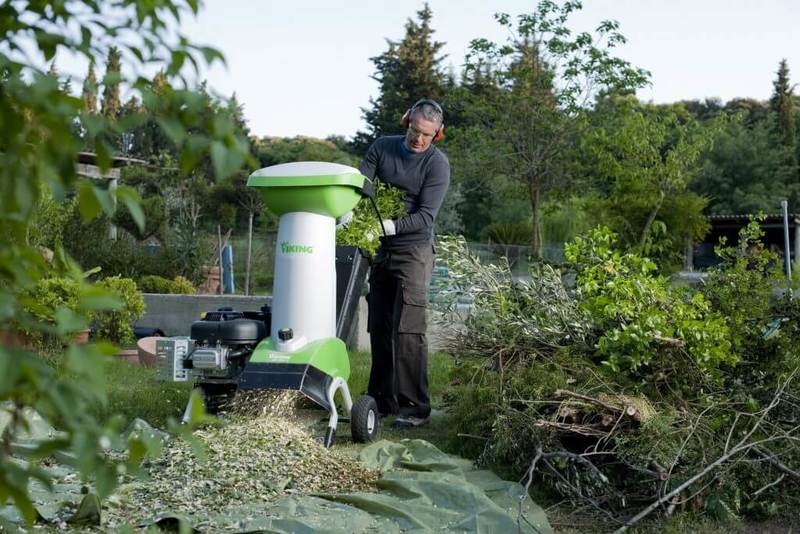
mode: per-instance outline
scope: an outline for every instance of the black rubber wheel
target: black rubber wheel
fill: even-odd
[[[379,414],[376,401],[370,395],[363,395],[353,404],[351,415],[351,430],[353,441],[359,443],[368,443],[376,440],[379,430]]]

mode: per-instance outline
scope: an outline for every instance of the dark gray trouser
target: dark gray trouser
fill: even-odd
[[[430,402],[428,393],[426,319],[427,290],[431,279],[434,259],[433,245],[428,244],[385,251],[382,246],[376,255],[370,274],[369,312],[368,329],[370,333],[372,361],[368,392],[377,401],[380,412],[386,413],[425,417],[430,414]]]

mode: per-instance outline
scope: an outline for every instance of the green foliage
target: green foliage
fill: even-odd
[[[764,219],[762,215],[752,220],[740,231],[738,244],[734,246],[728,245],[724,240],[715,248],[715,252],[722,260],[721,264],[710,270],[702,291],[713,306],[725,316],[730,328],[734,347],[738,352],[745,352],[747,343],[760,338],[761,334],[767,327],[767,322],[773,320],[770,316],[771,300],[774,288],[781,275],[781,262],[776,254],[766,249],[761,241],[764,233],[758,222]]]
[[[761,448],[787,466],[800,461],[795,445],[797,438],[798,346],[800,339],[800,305],[790,299],[774,300],[776,258],[760,244],[761,231],[755,221],[741,233],[738,247],[719,246],[723,262],[699,291],[672,286],[657,271],[656,264],[638,254],[619,250],[612,232],[600,228],[566,245],[566,255],[576,273],[575,290],[567,293],[560,279],[540,270],[531,277],[549,291],[532,292],[527,281],[515,281],[506,270],[479,264],[465,248],[442,245],[452,288],[472,295],[474,303],[462,327],[448,336],[453,351],[459,355],[450,392],[452,446],[482,462],[524,477],[534,458],[538,459],[533,478],[537,496],[574,501],[589,498],[610,517],[627,518],[653,500],[638,501],[640,495],[664,495],[731,450],[742,439],[760,448],[745,448],[689,488],[691,507],[714,517],[780,517],[799,503]],[[563,335],[578,323],[582,335]]]
[[[332,141],[300,136],[292,138],[286,138],[264,137],[255,141],[254,148],[261,166],[267,166],[299,161],[320,161],[338,163],[351,166],[357,166],[359,160]]]
[[[543,354],[549,354],[561,347],[574,343],[581,343],[589,329],[587,319],[574,300],[566,291],[561,280],[560,272],[547,265],[532,264],[530,271],[530,280],[515,280],[506,261],[496,266],[484,264],[470,253],[462,237],[443,237],[437,244],[438,253],[448,270],[447,286],[440,291],[440,300],[449,305],[451,314],[457,312],[459,299],[464,293],[474,298],[470,313],[465,322],[467,330],[454,336],[464,355],[491,354],[496,350],[505,353],[506,362],[519,357],[528,358]],[[448,322],[453,318],[446,312],[444,321]]]
[[[111,310],[105,310],[97,312],[94,317],[97,330],[98,339],[107,340],[116,344],[128,344],[134,342],[133,323],[144,315],[145,307],[144,299],[135,282],[131,279],[115,276],[106,278],[100,281],[96,285],[107,290],[109,294],[117,298],[123,304],[119,309]]]
[[[776,130],[782,145],[789,148],[791,157],[788,163],[797,165],[796,150],[796,133],[795,117],[796,111],[793,90],[791,83],[788,65],[786,59],[782,59],[777,74],[777,78],[774,83],[774,91],[770,101],[770,108],[776,116],[777,120]]]
[[[167,279],[156,275],[149,275],[141,278],[137,283],[138,288],[144,293],[171,294],[192,294],[196,293],[196,289],[189,280],[181,276],[177,276],[172,280]]]
[[[731,350],[730,333],[724,317],[712,310],[709,302],[701,293],[685,294],[668,286],[668,279],[655,275],[656,265],[648,259],[632,253],[623,253],[615,249],[616,236],[606,228],[591,231],[587,237],[579,237],[565,246],[565,256],[577,273],[576,286],[583,306],[599,333],[597,344],[598,354],[612,370],[634,372],[649,364],[661,353],[674,351],[677,345],[684,349],[698,368],[713,375],[720,365],[736,363],[738,357]]]
[[[702,167],[692,189],[701,194],[711,198],[709,212],[714,214],[755,213],[762,210],[769,213],[776,212],[780,205],[780,201],[788,197],[791,205],[797,205],[798,191],[796,176],[786,162],[791,156],[789,148],[777,142],[772,125],[767,119],[750,120],[743,111],[728,117],[721,131],[716,134],[713,149],[702,159]]]
[[[487,226],[484,230],[488,241],[493,243],[524,246],[528,244],[529,242],[532,229],[530,223],[526,222],[494,222]]]
[[[432,12],[427,2],[417,14],[417,21],[409,19],[406,23],[404,38],[399,41],[388,40],[388,51],[370,59],[375,66],[375,73],[372,77],[379,85],[379,95],[376,99],[370,98],[370,108],[364,110],[364,119],[368,126],[368,131],[357,133],[353,142],[357,152],[364,153],[373,141],[381,136],[403,133],[399,122],[404,113],[420,98],[428,98],[439,100],[442,96],[445,79],[440,64],[444,58],[440,53],[444,43],[433,40]]]
[[[166,226],[167,222],[166,217],[166,212],[162,196],[155,195],[142,198],[141,203],[141,208],[144,216],[145,224],[141,229],[128,210],[120,210],[115,213],[112,219],[113,223],[126,231],[140,241],[143,241],[153,237],[161,241],[165,241],[167,231]]]
[[[31,246],[42,247],[54,250],[63,245],[64,228],[72,217],[75,206],[75,202],[66,200],[57,201],[50,192],[45,191],[39,199],[34,212],[34,220],[28,231],[28,241]]]
[[[83,288],[79,281],[66,277],[53,277],[39,279],[32,290],[24,298],[25,311],[29,313],[40,322],[55,325],[57,314],[62,313],[66,310],[73,313],[78,312],[79,305]]]
[[[651,257],[664,267],[680,263],[689,237],[697,240],[703,237],[709,227],[702,213],[708,201],[687,189],[698,173],[700,158],[711,146],[714,135],[720,128],[719,123],[700,124],[682,106],[657,106],[640,103],[635,97],[610,95],[599,101],[590,117],[592,126],[583,137],[581,150],[583,170],[601,193],[595,201],[601,220],[619,234],[623,244]]]
[[[353,219],[345,226],[336,230],[336,245],[359,247],[370,256],[374,256],[380,243],[379,238],[383,233],[378,217],[370,200],[363,198],[353,211]],[[398,188],[375,180],[375,187],[376,203],[382,219],[398,219],[406,214],[405,201],[405,193]]]
[[[64,91],[58,80],[37,67],[53,60],[56,50],[89,61],[105,56],[112,46],[118,46],[122,56],[133,60],[129,72],[144,72],[146,65],[162,65],[170,78],[180,81],[185,66],[198,67],[221,60],[221,54],[212,48],[195,46],[178,31],[182,14],[196,12],[199,4],[192,0],[101,2],[82,0],[72,2],[4,3],[0,20],[0,125],[0,272],[0,324],[14,323],[22,330],[57,335],[64,345],[63,373],[57,373],[33,351],[9,346],[0,346],[0,403],[13,422],[0,434],[0,507],[12,502],[30,524],[37,516],[28,491],[31,478],[48,483],[49,475],[38,462],[58,451],[70,451],[83,480],[91,482],[101,499],[113,489],[119,473],[134,469],[145,455],[153,450],[152,444],[137,438],[123,444],[119,418],[97,420],[92,409],[106,402],[102,361],[117,350],[106,342],[81,346],[71,343],[75,333],[88,327],[88,316],[108,312],[111,321],[100,329],[123,340],[126,334],[122,321],[141,311],[134,297],[135,287],[122,286],[122,297],[130,297],[127,310],[105,287],[87,283],[81,270],[54,240],[54,260],[49,264],[28,240],[40,200],[48,194],[58,203],[74,193],[76,211],[86,224],[103,214],[110,217],[116,204],[128,210],[138,227],[144,228],[144,217],[136,192],[127,186],[110,191],[98,183],[80,182],[76,174],[77,152],[85,146],[93,147],[101,172],[110,169],[116,140],[125,132],[152,118],[175,145],[177,168],[186,176],[207,157],[214,175],[222,178],[253,162],[245,139],[235,131],[232,119],[203,112],[203,99],[183,84],[157,92],[143,76],[120,81],[142,98],[144,113],[111,118],[96,114],[96,80],[88,79],[85,99],[76,98]],[[56,310],[52,322],[43,321],[25,309],[39,279],[67,278],[80,287],[76,313],[63,305]],[[21,413],[31,407],[59,429],[59,434],[14,457],[6,453],[23,430]],[[130,448],[126,461],[119,465],[103,453],[106,447]]]
[[[605,21],[598,26],[595,35],[584,33],[573,34],[567,21],[581,6],[579,2],[540,2],[533,13],[520,15],[515,23],[508,14],[497,14],[497,19],[510,37],[505,43],[496,43],[483,39],[473,39],[466,60],[466,77],[474,83],[479,96],[466,100],[471,108],[464,116],[472,122],[474,145],[484,145],[488,138],[494,146],[480,166],[487,177],[502,173],[522,183],[531,208],[532,224],[531,246],[534,257],[542,257],[541,209],[549,194],[570,187],[574,174],[570,169],[575,141],[586,120],[584,103],[600,92],[634,90],[647,82],[648,73],[615,56],[614,48],[625,41],[615,22]]]

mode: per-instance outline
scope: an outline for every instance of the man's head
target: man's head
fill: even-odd
[[[405,140],[406,147],[413,152],[420,153],[426,151],[434,141],[438,141],[444,136],[443,113],[441,106],[433,100],[423,99],[416,102],[404,115],[401,122],[407,129]]]

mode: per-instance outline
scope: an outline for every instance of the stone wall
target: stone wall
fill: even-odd
[[[196,295],[149,294],[145,292],[144,297],[146,309],[144,316],[137,322],[136,326],[160,328],[168,336],[189,336],[192,322],[199,320],[203,312],[216,310],[221,307],[229,307],[239,311],[259,311],[262,305],[271,303],[271,296]],[[368,311],[366,297],[360,297],[357,315],[350,338],[349,348],[365,351],[370,351],[369,335],[366,330]],[[430,318],[432,311],[428,310],[429,317],[428,326],[428,335],[429,347],[431,351],[441,350],[443,344],[439,328]]]

